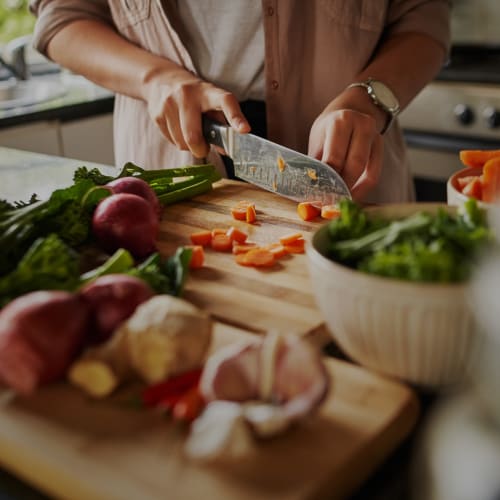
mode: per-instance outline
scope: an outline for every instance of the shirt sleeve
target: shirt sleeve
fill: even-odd
[[[447,55],[450,48],[450,20],[451,2],[448,0],[391,0],[389,8],[387,22],[387,35],[408,32],[420,33],[428,36],[432,38],[442,45]]]
[[[30,10],[37,18],[33,35],[33,45],[38,51],[47,56],[47,48],[50,41],[59,31],[69,24],[77,20],[88,19],[97,20],[112,25],[112,19],[107,0],[30,0],[29,4]]]

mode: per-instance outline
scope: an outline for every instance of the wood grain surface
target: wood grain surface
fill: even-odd
[[[316,306],[309,277],[305,255],[290,255],[280,260],[273,268],[259,269],[240,266],[236,263],[233,255],[206,249],[206,264],[202,269],[191,271],[184,296],[197,305],[208,310],[221,321],[257,332],[262,332],[272,329],[291,333],[306,334],[320,327],[323,321]],[[190,244],[190,236],[193,232],[205,229],[237,227],[249,235],[248,239],[259,244],[277,242],[280,237],[300,231],[308,242],[312,234],[325,220],[320,219],[314,222],[303,222],[297,214],[295,202],[242,182],[224,180],[217,183],[214,190],[193,200],[170,206],[165,209],[161,224],[159,249],[166,255],[173,253],[179,245]],[[250,200],[256,205],[258,221],[254,224],[233,220],[230,211],[231,207],[241,200]]]
[[[92,401],[64,383],[56,384],[39,391],[34,397],[11,399],[5,393],[0,406],[0,464],[43,491],[58,498],[81,500],[218,499],[216,500],[343,498],[361,483],[413,427],[418,411],[415,396],[409,388],[342,361],[327,359],[326,364],[333,382],[329,396],[320,413],[282,436],[258,444],[257,455],[244,462],[212,466],[196,464],[185,458],[182,451],[187,429],[172,423],[169,418],[150,411],[138,410],[124,404],[120,396],[106,402]],[[251,333],[218,323],[215,328],[215,347],[244,339]]]

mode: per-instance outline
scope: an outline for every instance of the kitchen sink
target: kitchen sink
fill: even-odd
[[[34,79],[22,81],[12,79],[0,83],[0,110],[28,106],[45,102],[63,96],[67,93],[67,87],[61,83],[56,81],[39,79]]]

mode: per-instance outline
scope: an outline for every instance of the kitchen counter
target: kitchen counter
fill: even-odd
[[[67,185],[71,182],[71,172],[82,163],[76,160],[23,152],[0,147],[0,198],[17,199],[26,199],[34,191],[44,198],[50,191],[42,178],[26,177],[26,172],[31,171],[37,166],[52,169],[50,190]],[[376,471],[358,490],[350,499],[355,500],[400,500],[410,498],[411,486],[410,476],[413,453],[419,436],[420,425],[411,437],[404,440],[402,445],[398,446],[395,451],[387,456],[383,465],[378,467]],[[48,498],[35,489],[4,471],[0,471],[0,500],[40,500]],[[325,353],[335,358],[345,358],[332,343],[325,347]],[[420,394],[420,401],[425,410],[432,403],[433,397]],[[286,223],[285,210],[280,217],[275,217],[277,225]],[[214,218],[219,216],[213,204],[208,209]],[[98,166],[106,171],[117,172],[113,167]],[[188,290],[194,298],[203,299],[202,294],[197,297],[193,290]],[[197,206],[192,206],[195,212],[201,208]],[[171,245],[177,244],[175,240],[169,240]],[[301,304],[305,309],[313,306]],[[287,290],[282,282],[281,290]],[[284,300],[276,295],[275,300]],[[286,322],[288,318],[281,318]],[[424,416],[419,421],[423,422]],[[301,226],[299,221],[297,227]]]
[[[0,129],[41,121],[56,120],[63,122],[70,121],[112,112],[114,104],[114,94],[106,89],[98,86],[80,76],[63,71],[62,72],[33,77],[38,81],[46,81],[63,85],[66,92],[59,97],[32,105],[16,107],[11,109],[0,109]]]

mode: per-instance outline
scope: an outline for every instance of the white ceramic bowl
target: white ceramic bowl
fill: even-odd
[[[478,176],[482,174],[482,167],[468,167],[457,171],[448,179],[446,189],[447,187],[447,204],[454,206],[459,206],[463,204],[469,197],[465,195],[460,191],[458,183],[458,179],[465,177],[472,176]],[[478,201],[478,205],[486,209],[490,204]]]
[[[466,284],[454,284],[415,283],[367,274],[334,262],[326,257],[328,224],[324,224],[314,235],[311,243],[307,248],[308,264],[316,301],[334,340],[348,356],[362,365],[379,372],[399,378],[416,385],[435,388],[459,382],[465,374],[475,330],[473,317],[468,305]],[[392,219],[406,216],[419,210],[435,211],[440,206],[452,211],[456,208],[433,204],[405,204],[371,208],[368,212]]]

